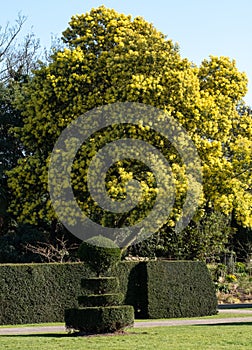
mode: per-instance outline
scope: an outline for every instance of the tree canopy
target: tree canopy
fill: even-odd
[[[5,220],[11,216],[7,212],[9,193],[7,186],[7,180],[6,171],[11,169],[17,165],[18,159],[22,158],[24,154],[24,147],[21,141],[15,137],[11,130],[12,127],[22,127],[22,117],[20,112],[13,104],[15,97],[15,91],[22,83],[28,79],[32,69],[36,67],[37,59],[37,54],[39,47],[39,41],[35,39],[33,33],[26,35],[23,41],[19,43],[17,41],[26,19],[24,16],[19,15],[14,25],[6,24],[6,26],[0,26],[0,181],[1,185],[0,192],[0,229],[1,233],[6,231],[3,226],[9,227],[5,224]]]
[[[35,223],[42,219],[53,220],[55,216],[48,192],[48,166],[51,152],[57,139],[66,126],[82,114],[96,107],[117,102],[137,102],[156,107],[177,120],[187,131],[194,143],[201,159],[203,176],[203,194],[201,199],[198,214],[202,215],[205,210],[215,210],[227,215],[232,215],[245,227],[252,227],[251,159],[252,149],[252,121],[250,112],[240,113],[240,107],[247,90],[247,79],[245,74],[238,71],[234,60],[224,57],[211,56],[198,67],[188,60],[181,57],[178,46],[141,17],[132,18],[102,6],[85,14],[73,16],[62,36],[65,48],[54,53],[49,64],[42,65],[34,71],[34,75],[17,96],[16,105],[22,113],[24,125],[20,128],[15,128],[15,132],[29,151],[9,173],[9,185],[14,194],[11,208],[22,221]],[[111,215],[103,212],[90,196],[86,182],[86,169],[93,155],[110,139],[115,140],[123,135],[147,141],[160,150],[169,161],[174,175],[176,188],[176,200],[171,217],[167,219],[166,226],[173,227],[181,212],[181,208],[188,186],[185,168],[171,144],[147,125],[125,125],[117,130],[113,127],[103,130],[79,150],[72,167],[72,183],[79,206],[98,222],[116,227],[119,221],[121,225],[130,225],[147,214],[156,197],[156,182],[149,169],[140,162],[125,161],[114,165],[108,172],[106,188],[112,199],[119,200],[125,197],[125,185],[129,179],[136,179],[140,182],[144,195],[137,212],[132,211],[127,215]],[[74,218],[75,213],[65,213]]]

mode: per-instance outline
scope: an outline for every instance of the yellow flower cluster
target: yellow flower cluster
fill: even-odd
[[[73,16],[63,36],[66,48],[54,53],[49,64],[42,66],[36,70],[32,79],[21,91],[16,102],[24,116],[24,126],[14,130],[32,155],[27,155],[9,174],[9,185],[15,195],[11,207],[21,220],[34,222],[40,218],[51,218],[55,215],[51,206],[47,190],[47,180],[48,158],[57,138],[66,126],[80,115],[95,107],[119,101],[135,101],[160,108],[175,118],[184,126],[194,142],[200,155],[204,177],[204,194],[200,203],[203,211],[205,202],[226,214],[234,212],[241,225],[252,226],[252,217],[251,213],[252,201],[251,189],[252,121],[251,115],[239,114],[237,107],[247,90],[247,79],[244,73],[239,72],[233,61],[226,57],[216,57],[212,56],[197,67],[187,60],[180,57],[177,46],[169,40],[141,17],[133,19],[102,6],[86,14]],[[181,164],[181,160],[166,141],[152,130],[152,125],[140,125],[129,126],[125,135],[150,142],[162,152],[171,164],[176,190],[176,201],[172,216],[167,221],[167,225],[174,225],[174,220],[179,217],[188,186],[188,180],[185,167]],[[107,183],[107,191],[113,199],[125,198],[125,185],[135,177],[140,183],[144,199],[137,211],[131,213],[131,221],[138,220],[148,212],[158,191],[153,175],[148,172],[142,177],[142,166],[133,165],[138,169],[131,170],[130,164],[126,162],[117,168],[116,172],[108,174]],[[86,167],[101,145],[108,142],[109,137],[119,139],[120,132],[108,130],[101,133],[100,138],[96,136],[74,162],[72,182],[80,203],[85,210],[98,210],[89,196],[86,184]],[[74,222],[76,213],[66,213]]]

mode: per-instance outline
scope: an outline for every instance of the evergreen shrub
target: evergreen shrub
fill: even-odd
[[[132,306],[126,305],[119,305],[121,306],[99,307],[89,307],[74,309],[69,309],[65,310],[65,320],[67,328],[79,330],[80,332],[87,333],[106,333],[115,332],[124,328],[127,327],[133,326],[134,316],[134,310]]]
[[[101,236],[96,236],[89,239],[85,241],[83,241],[79,248],[78,255],[81,261],[83,261],[89,265],[91,269],[95,271],[98,277],[99,275],[104,274],[120,261],[121,255],[121,251],[119,247],[111,240],[107,238],[100,235]]]
[[[82,278],[81,281],[81,288],[89,294],[105,294],[112,290],[116,292],[119,288],[119,281],[117,277],[91,277],[89,278]]]
[[[101,306],[106,306],[121,305],[124,299],[124,295],[121,293],[111,293],[109,294],[99,294],[80,296],[78,298],[78,302],[80,306],[92,307],[92,306],[96,307]]]

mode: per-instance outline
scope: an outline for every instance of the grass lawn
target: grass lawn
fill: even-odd
[[[251,349],[251,330],[252,322],[250,323],[239,323],[223,325],[206,325],[141,328],[128,329],[126,334],[122,335],[115,335],[84,337],[77,337],[63,332],[59,333],[39,334],[5,335],[0,336],[0,349],[13,350],[83,350],[130,350],[134,349],[159,350],[205,350],[212,349],[214,350]],[[207,317],[201,317],[205,319],[239,317],[245,317],[252,316],[243,309],[244,313],[225,313]],[[64,325],[61,323],[53,324],[40,324],[40,326]],[[18,327],[31,326],[39,326],[35,324],[33,325],[22,325]],[[4,328],[8,326],[1,326],[0,328]]]
[[[220,350],[226,349],[228,350],[237,349],[242,350],[247,349],[251,349],[251,329],[252,323],[248,324],[221,325],[201,326],[179,326],[129,329],[126,335],[79,337],[72,336],[64,333],[50,334],[16,335],[4,335],[0,337],[0,348],[7,350],[82,350],[129,350],[136,349],[151,350],[155,349],[160,350],[209,350],[207,349]]]

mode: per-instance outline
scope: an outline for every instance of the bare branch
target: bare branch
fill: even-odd
[[[29,33],[24,37],[23,41],[18,44],[16,40],[27,18],[19,14],[16,24],[11,28],[8,22],[5,28],[0,27],[0,81],[4,83],[10,79],[19,81],[21,78],[30,74],[32,69],[36,68],[38,60],[37,54],[40,47],[39,40],[36,39],[33,33]]]
[[[0,60],[7,52],[11,45],[14,41],[17,36],[21,30],[23,25],[27,19],[25,16],[21,16],[19,13],[18,19],[16,21],[17,25],[13,27],[9,27],[9,23],[7,23],[3,33],[1,34],[0,35],[0,49],[3,45],[4,46],[2,50],[1,52],[0,50]],[[0,27],[0,31],[2,28],[3,27]]]
[[[63,235],[62,238],[56,238],[57,243],[54,245],[50,243],[44,242],[38,242],[38,245],[33,245],[29,243],[29,244],[24,245],[24,248],[28,251],[33,252],[31,253],[37,254],[46,259],[47,262],[58,262],[62,263],[66,261],[67,260],[71,260],[69,256],[69,252],[78,248],[78,244],[74,244],[68,245],[68,241],[64,239]]]

